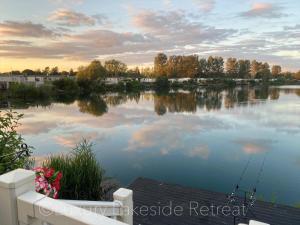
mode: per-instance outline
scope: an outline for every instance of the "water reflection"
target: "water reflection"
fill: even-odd
[[[4,109],[5,108],[12,107],[18,109],[25,109],[38,106],[47,107],[54,103],[62,103],[67,105],[71,105],[76,101],[81,113],[88,113],[95,116],[101,116],[107,112],[110,105],[113,107],[120,105],[125,104],[129,101],[139,102],[141,98],[150,100],[153,99],[154,103],[154,111],[159,115],[163,115],[167,113],[195,113],[197,108],[207,110],[205,111],[219,110],[223,107],[227,109],[233,108],[239,106],[243,106],[260,104],[269,99],[272,100],[278,100],[280,97],[280,92],[287,94],[295,94],[300,97],[300,89],[278,88],[263,87],[256,88],[248,88],[248,87],[229,89],[221,89],[213,88],[199,89],[198,91],[192,92],[180,91],[163,94],[157,94],[153,92],[123,93],[97,94],[84,98],[77,99],[73,96],[57,96],[53,99],[39,100],[31,102],[23,101],[19,99],[0,99],[0,108]]]
[[[106,103],[101,96],[96,95],[87,99],[81,100],[76,101],[80,111],[80,112],[84,113],[88,113],[95,116],[101,116],[107,112],[108,110],[107,104]]]
[[[248,187],[255,178],[263,156],[268,152],[268,156],[261,185],[258,189],[267,201],[271,192],[278,192],[278,201],[289,205],[300,201],[294,197],[300,195],[300,176],[299,172],[300,108],[300,87],[296,88],[284,87],[277,88],[269,87],[261,87],[253,88],[243,87],[234,89],[202,88],[194,92],[180,91],[163,94],[152,92],[128,93],[106,93],[78,99],[61,97],[50,101],[40,102],[24,102],[11,99],[9,104],[25,114],[20,131],[30,145],[35,146],[34,154],[40,159],[47,154],[58,154],[62,152],[67,152],[82,138],[87,138],[93,142],[97,157],[109,175],[115,177],[121,182],[126,185],[138,176],[142,176],[190,186],[225,192],[231,191],[232,187],[249,157],[253,157],[254,161],[245,181]]]

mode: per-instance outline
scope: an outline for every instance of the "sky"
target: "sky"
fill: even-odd
[[[300,69],[300,0],[294,0],[131,0],[28,0],[24,1],[16,0],[0,0],[0,72],[30,68],[34,69],[57,66],[62,70],[76,69],[80,66],[88,64],[91,60],[96,59],[103,61],[113,58],[123,61],[130,66],[151,66],[155,55],[160,52],[164,52],[168,55],[185,54],[197,54],[201,57],[206,57],[210,55],[264,61],[274,64],[281,64],[284,70],[296,71]]]

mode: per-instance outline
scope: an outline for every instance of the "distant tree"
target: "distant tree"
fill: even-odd
[[[35,72],[35,75],[42,75],[42,71],[39,69],[38,68]]]
[[[15,75],[21,75],[21,72],[17,70],[14,70],[10,72],[12,73],[10,74]]]
[[[217,76],[223,75],[224,71],[224,61],[222,57],[217,57],[209,56],[209,58],[207,60],[208,72],[210,75]]]
[[[256,77],[259,78],[263,79],[263,81],[267,81],[271,76],[271,74],[270,67],[268,63],[261,63],[259,69],[258,73],[257,73]]]
[[[239,60],[238,63],[238,77],[241,78],[248,78],[250,76],[251,64],[249,60]]]
[[[50,68],[48,67],[44,67],[46,68],[42,71],[43,75],[44,75],[48,76],[50,73]]]
[[[294,73],[294,74],[288,71],[283,73],[282,72],[282,76],[286,79],[293,79],[295,77],[296,73]]]
[[[106,70],[102,65],[100,61],[96,60],[94,60],[86,67],[79,67],[77,74],[77,79],[80,80],[96,80],[100,78],[104,78],[106,75]]]
[[[22,75],[28,75],[26,76],[30,75],[34,75],[36,73],[32,70],[30,69],[26,69],[22,71]]]
[[[68,76],[69,74],[70,73],[66,71],[62,71],[60,74],[63,76]]]
[[[178,73],[179,57],[175,55],[171,56],[170,56],[167,62],[166,69],[166,75],[169,77],[173,77],[175,78],[179,76]]]
[[[238,60],[235,58],[228,58],[226,62],[226,69],[227,75],[233,77],[237,77],[239,71],[239,67]]]
[[[163,53],[159,53],[154,59],[154,70],[155,76],[161,76],[166,75],[166,71],[167,61],[168,60],[167,55],[166,55]]]
[[[75,73],[72,68],[71,68],[69,72],[70,77],[71,76],[75,76]]]
[[[198,62],[198,56],[196,55],[191,55],[187,56],[182,56],[181,63],[181,71],[178,73],[183,77],[195,78],[197,76],[198,72],[199,63]]]
[[[282,70],[280,65],[273,65],[272,68],[272,76],[277,77],[280,75]]]
[[[260,69],[261,65],[261,63],[260,63],[255,60],[254,59],[251,63],[251,76],[252,78],[256,78],[257,75]]]
[[[146,68],[142,68],[141,71],[141,75],[145,76],[146,77],[153,77],[154,76],[154,72],[153,68],[149,67],[144,67]]]
[[[111,76],[117,76],[124,75],[127,70],[127,65],[124,63],[120,61],[114,59],[106,61],[104,66],[107,71],[108,75]]]
[[[127,70],[127,74],[129,77],[133,77],[137,78],[141,76],[141,75],[140,71],[138,67],[135,67],[137,68]]]
[[[300,80],[300,70],[294,74],[294,78],[298,80]]]
[[[208,64],[206,59],[205,58],[201,58],[200,60],[199,58],[198,67],[198,75],[201,77],[203,77],[207,75],[208,71]]]
[[[50,72],[50,75],[59,75],[59,70],[57,66],[55,67],[53,67]]]

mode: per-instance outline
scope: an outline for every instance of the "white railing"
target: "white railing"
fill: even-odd
[[[92,212],[115,219],[119,220],[128,224],[133,224],[132,217],[133,202],[132,199],[132,191],[127,189],[121,188],[120,189],[115,192],[114,191],[113,197],[114,201],[112,202],[96,201],[90,201],[68,200],[60,200],[66,203],[89,211]]]
[[[43,225],[47,224],[54,225],[64,225],[62,224],[73,225],[124,225],[133,223],[132,216],[132,210],[133,206],[132,197],[132,191],[127,189],[120,189],[114,193],[114,202],[71,201],[54,200],[34,191],[34,185],[35,173],[31,171],[20,169],[18,169],[0,176],[0,225]],[[120,221],[106,217],[109,216],[117,219]]]
[[[264,223],[252,220],[249,221],[249,225],[269,225],[269,224]],[[248,225],[248,224],[238,224],[241,225]]]

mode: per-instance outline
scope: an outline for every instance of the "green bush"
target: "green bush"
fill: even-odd
[[[0,175],[4,173],[8,172],[17,168],[24,168],[29,162],[29,155],[25,152],[21,150],[21,146],[24,141],[20,134],[18,134],[16,130],[19,125],[19,120],[24,116],[13,111],[1,112],[0,110]]]
[[[43,166],[53,168],[57,171],[61,171],[63,175],[61,182],[61,190],[59,194],[60,199],[87,200],[99,200],[103,199],[103,194],[102,190],[101,185],[103,178],[103,170],[98,163],[92,150],[92,145],[84,139],[69,155],[51,156],[43,163]]]
[[[77,93],[79,90],[78,84],[75,81],[75,80],[67,78],[62,78],[64,79],[61,79],[53,81],[53,85],[55,90],[61,92],[73,93]]]
[[[165,76],[159,76],[161,77],[157,77],[155,81],[154,86],[156,90],[168,90],[170,88],[170,84],[167,77]]]
[[[44,99],[49,98],[50,95],[51,97],[52,92],[51,87],[46,85],[38,86],[40,87],[35,87],[34,85],[21,83],[13,83],[15,84],[11,84],[8,91],[9,91],[9,95],[12,97],[18,98],[29,99],[29,100],[34,99]]]
[[[79,79],[78,78],[77,83],[79,87],[79,90],[81,95],[88,95],[92,93],[94,89],[94,83],[96,82],[88,79]]]
[[[139,81],[134,80],[132,81],[126,82],[126,91],[134,91],[132,92],[138,91],[142,89],[142,85],[141,84]]]

